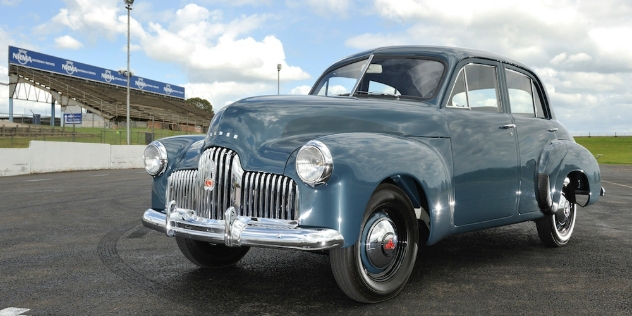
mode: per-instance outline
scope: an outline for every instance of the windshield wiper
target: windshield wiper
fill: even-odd
[[[398,100],[400,99],[401,95],[392,94],[381,92],[372,92],[360,91],[356,91],[356,94],[360,94],[368,96],[388,97],[393,97]]]
[[[373,92],[359,91],[355,91],[357,92],[353,95],[361,95],[369,97],[395,98],[397,100],[403,99],[412,100],[423,100],[424,98],[416,96],[406,95],[393,94],[381,92]]]

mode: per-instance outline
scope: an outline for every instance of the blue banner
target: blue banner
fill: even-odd
[[[118,71],[106,69],[48,55],[20,48],[9,46],[9,64],[13,64],[17,65],[69,76],[125,87],[127,86],[127,80],[125,76],[118,73]],[[160,82],[142,77],[132,76],[130,82],[130,88],[185,99],[185,91],[184,87]]]

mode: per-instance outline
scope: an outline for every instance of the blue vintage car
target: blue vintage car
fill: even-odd
[[[380,48],[350,56],[329,67],[313,86],[309,96],[268,96],[243,99],[217,112],[206,135],[165,138],[151,143],[145,150],[145,168],[153,178],[152,205],[143,215],[144,225],[174,238],[185,257],[202,268],[218,268],[236,264],[252,247],[276,247],[310,251],[328,250],[333,274],[342,291],[359,302],[377,302],[389,299],[400,293],[413,269],[420,243],[431,245],[450,235],[532,220],[544,245],[557,248],[569,242],[575,223],[577,207],[594,204],[603,193],[597,161],[555,118],[543,84],[532,70],[520,63],[489,53],[457,48],[408,46]]]

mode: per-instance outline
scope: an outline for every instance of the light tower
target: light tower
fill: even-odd
[[[127,116],[126,121],[126,126],[127,134],[126,132],[127,145],[131,145],[130,138],[130,83],[131,79],[130,66],[130,12],[132,9],[132,5],[135,0],[124,0],[126,7],[128,15],[127,24],[127,70],[126,74],[127,82],[127,93],[126,112]]]

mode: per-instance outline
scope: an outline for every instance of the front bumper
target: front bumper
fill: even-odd
[[[245,246],[281,248],[286,248],[304,250],[322,250],[340,247],[344,244],[344,238],[338,231],[326,228],[309,228],[299,227],[297,221],[288,221],[237,216],[233,206],[226,210],[224,220],[215,220],[197,217],[191,210],[177,208],[175,202],[171,202],[165,213],[150,209],[146,210],[143,216],[143,224],[147,227],[166,234],[171,237],[177,236],[234,247]]]

